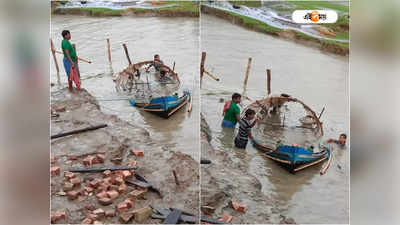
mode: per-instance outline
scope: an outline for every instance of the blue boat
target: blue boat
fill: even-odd
[[[189,91],[184,91],[183,95],[179,98],[178,95],[159,97],[151,99],[150,103],[146,105],[143,107],[144,111],[150,112],[157,115],[167,119],[168,118],[180,109],[190,101],[191,97],[191,95]]]
[[[320,163],[328,159],[329,159],[331,153],[329,148],[323,147],[321,151],[314,153],[312,148],[308,149],[299,146],[281,145],[277,146],[275,149],[268,146],[266,146],[258,141],[253,142],[253,146],[260,151],[265,153],[265,156],[277,162],[281,165],[289,170],[289,172],[294,173],[301,170]]]

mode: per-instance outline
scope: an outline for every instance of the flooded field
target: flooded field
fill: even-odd
[[[159,54],[164,63],[171,67],[175,61],[175,70],[178,74],[182,83],[182,90],[187,89],[193,93],[193,102],[198,102],[198,93],[195,81],[199,64],[198,50],[199,42],[199,21],[195,18],[131,18],[127,17],[99,18],[76,16],[53,16],[51,23],[51,36],[57,49],[61,48],[61,31],[67,29],[71,31],[71,42],[76,44],[78,56],[91,60],[93,64],[79,63],[82,80],[82,86],[98,99],[102,111],[108,114],[113,114],[130,123],[144,128],[148,130],[152,139],[156,140],[161,145],[189,155],[198,160],[199,150],[198,146],[187,147],[186,143],[198,143],[199,131],[193,128],[199,123],[199,106],[194,103],[192,113],[189,113],[184,108],[167,120],[158,117],[131,106],[128,100],[116,100],[128,98],[126,94],[116,92],[114,84],[108,73],[108,64],[106,44],[106,38],[110,39],[111,44],[112,66],[115,73],[123,70],[129,65],[122,46],[124,42],[128,47],[130,57],[133,63],[141,61],[152,60],[154,54]],[[67,78],[62,63],[63,56],[57,55],[63,87],[67,86]],[[57,84],[56,73],[53,60],[51,63],[51,82]],[[60,88],[56,85],[51,89],[52,93]]]
[[[324,53],[318,50],[263,34],[247,30],[215,17],[201,14],[201,50],[207,52],[207,56],[205,69],[219,77],[222,81],[216,82],[205,75],[201,92],[201,106],[202,112],[211,130],[212,139],[211,143],[214,148],[228,153],[231,160],[243,170],[256,177],[261,184],[261,188],[264,195],[272,197],[278,204],[277,209],[283,214],[294,218],[297,223],[349,223],[349,148],[335,152],[335,156],[327,173],[323,176],[318,175],[321,165],[309,168],[294,175],[289,173],[271,160],[265,158],[254,148],[248,144],[246,151],[239,150],[234,147],[233,140],[236,133],[221,128],[223,102],[219,102],[221,97],[225,100],[230,99],[233,92],[242,92],[244,76],[248,58],[252,56],[252,63],[247,88],[247,95],[255,100],[266,96],[266,68],[272,69],[272,94],[286,93],[303,101],[318,113],[325,107],[325,111],[321,119],[323,123],[325,134],[324,139],[331,138],[337,138],[340,133],[349,133],[348,58]],[[257,135],[257,138],[270,139],[285,134],[286,141],[300,143],[308,134],[285,128],[281,128],[276,130]],[[257,205],[248,205],[248,207],[258,208]],[[245,175],[238,173],[236,178]],[[248,100],[243,104],[250,104]]]

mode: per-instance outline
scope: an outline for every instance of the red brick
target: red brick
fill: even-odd
[[[51,156],[50,160],[51,164],[55,164],[55,163],[57,160],[55,156]]]
[[[87,204],[86,206],[85,204],[85,209],[92,211],[96,209],[95,208],[94,204]]]
[[[114,217],[116,213],[114,209],[108,209],[110,210],[106,210],[105,213],[106,217]]]
[[[106,177],[110,176],[112,173],[110,170],[107,170],[102,173],[106,176],[104,177]]]
[[[104,163],[105,158],[105,154],[97,154],[96,156],[96,160],[100,163]]]
[[[144,151],[142,150],[132,149],[131,152],[135,155],[139,157],[144,156]]]
[[[71,161],[76,160],[79,158],[76,156],[70,156],[69,155],[68,160],[73,160]]]
[[[87,186],[84,188],[86,192],[91,193],[89,192],[93,192],[94,189],[88,186]]]
[[[226,223],[230,223],[232,220],[233,218],[234,217],[228,214],[224,213],[221,219],[219,220],[226,222]]]
[[[127,188],[126,183],[125,185],[124,183],[120,185],[118,189],[118,192],[121,193],[121,194],[125,192]]]
[[[124,202],[119,203],[117,206],[116,206],[118,210],[120,213],[124,211],[127,211],[128,209],[128,204]]]
[[[65,112],[66,110],[66,106],[61,105],[63,106],[58,106],[53,109],[57,112]]]
[[[112,200],[109,198],[101,198],[98,200],[100,204],[104,205],[104,206],[112,204]]]
[[[120,185],[124,183],[124,181],[122,177],[117,177],[115,178],[113,183],[116,183],[114,184]]]
[[[105,211],[102,209],[101,208],[94,210],[93,213],[94,214],[100,217],[105,216]]]
[[[58,176],[60,173],[60,167],[51,167],[50,171],[52,176]]]
[[[69,181],[75,186],[73,187],[79,187],[81,183],[81,180],[78,178],[74,178]]]
[[[93,160],[96,158],[93,156],[87,156],[87,157],[83,159],[83,165],[86,166],[91,166],[93,164]]]
[[[91,219],[93,221],[97,220],[99,217],[98,215],[92,213],[88,215],[87,218]]]
[[[114,183],[112,182],[115,182],[113,177],[108,177],[103,179],[103,183],[109,184],[110,185]]]
[[[64,177],[68,179],[71,179],[76,177],[76,175],[74,173],[67,171],[64,172]]]
[[[79,192],[75,191],[71,191],[67,192],[67,195],[70,200],[74,200],[78,198]]]
[[[118,191],[119,187],[118,185],[111,185],[110,188],[110,190],[113,190]]]
[[[108,197],[107,193],[104,191],[102,191],[97,194],[96,195],[97,198],[99,199]]]
[[[133,208],[134,204],[132,200],[128,198],[129,199],[125,199],[124,202],[125,203],[126,203],[128,208]]]
[[[124,178],[131,177],[132,175],[132,174],[129,170],[126,170],[122,171],[122,174]]]
[[[109,191],[111,186],[109,183],[105,182],[101,183],[97,189],[103,191]]]
[[[51,212],[51,223],[55,223],[60,220],[65,220],[66,218],[66,213],[63,211],[58,210],[54,212]]]
[[[89,182],[89,185],[93,188],[97,188],[102,181],[101,179],[94,179],[93,181]]]
[[[82,224],[92,224],[93,222],[93,220],[89,218],[85,218],[81,223]]]
[[[246,206],[237,202],[233,201],[232,202],[232,206],[236,211],[245,212],[247,210]]]
[[[113,190],[109,191],[108,190],[107,195],[108,197],[113,200],[117,198],[119,195],[119,193],[117,191]]]
[[[68,182],[66,182],[63,187],[64,192],[65,191],[69,191],[73,190],[74,186],[72,183]]]

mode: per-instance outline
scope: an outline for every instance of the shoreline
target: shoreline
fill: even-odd
[[[262,185],[258,179],[247,172],[247,166],[240,162],[233,162],[227,152],[216,149],[211,145],[212,133],[202,113],[201,116],[201,156],[211,160],[211,164],[202,164],[201,167],[201,208],[202,206],[201,214],[207,216],[215,218],[220,218],[226,213],[233,216],[232,224],[296,224],[295,220],[285,216],[282,209],[277,208],[277,205],[272,197],[266,195],[261,191]],[[234,211],[230,205],[230,201],[236,201],[247,206],[247,209],[245,213]],[[202,208],[206,205],[208,210]]]
[[[65,88],[51,93],[51,108],[58,109],[59,116],[51,119],[51,133],[55,134],[98,124],[107,123],[107,127],[100,129],[50,140],[51,146],[51,168],[58,167],[59,171],[58,175],[52,175],[50,179],[51,191],[51,213],[59,210],[66,213],[66,220],[57,222],[77,224],[94,214],[94,209],[100,208],[105,211],[115,209],[116,205],[131,197],[129,193],[138,189],[131,185],[127,184],[124,191],[109,205],[105,206],[100,204],[96,196],[99,190],[95,190],[92,194],[88,194],[86,189],[94,179],[105,179],[103,173],[75,173],[80,180],[81,184],[72,190],[79,192],[79,198],[72,200],[68,199],[64,190],[64,184],[67,182],[63,173],[71,168],[92,168],[84,166],[83,161],[88,157],[99,154],[104,154],[104,162],[93,164],[93,167],[115,167],[126,166],[135,160],[138,169],[134,172],[144,177],[155,187],[161,191],[161,199],[156,193],[148,191],[144,194],[144,198],[134,200],[133,210],[140,209],[151,205],[166,208],[173,207],[187,211],[198,216],[199,186],[199,162],[188,155],[174,150],[155,141],[147,130],[134,124],[129,123],[120,119],[116,116],[103,113],[97,101],[90,93],[83,89],[72,94]],[[111,217],[102,217],[98,219],[102,222],[115,224],[121,223],[120,214],[116,209],[116,215]],[[159,223],[163,221],[150,218],[140,222],[131,219],[131,223]],[[131,153],[133,149],[143,150],[145,155],[140,157]],[[179,178],[180,185],[176,186],[172,170],[175,170]]]
[[[286,30],[282,30],[274,27],[269,26],[255,19],[254,19],[234,13],[232,13],[214,8],[210,7],[206,5],[201,5],[201,13],[212,15],[225,20],[231,23],[245,28],[254,31],[274,36],[275,37],[280,38],[291,41],[311,47],[320,49],[321,51],[331,53],[336,55],[349,56],[349,48],[344,46],[339,43],[332,41],[325,41],[305,35],[290,29]]]

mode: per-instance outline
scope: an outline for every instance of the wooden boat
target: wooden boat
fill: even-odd
[[[153,98],[150,103],[146,105],[143,107],[144,111],[150,112],[154,114],[162,117],[167,119],[168,118],[180,109],[189,102],[190,96],[190,92],[186,91],[184,91],[183,95],[180,97],[176,96],[178,95]]]
[[[328,159],[329,159],[331,153],[329,148],[323,147],[321,151],[314,153],[312,149],[307,149],[302,147],[296,146],[284,145],[280,145],[275,149],[265,145],[258,141],[253,142],[253,146],[260,151],[265,153],[266,157],[277,162],[281,165],[289,170],[289,172],[294,173],[301,170],[320,163]]]

